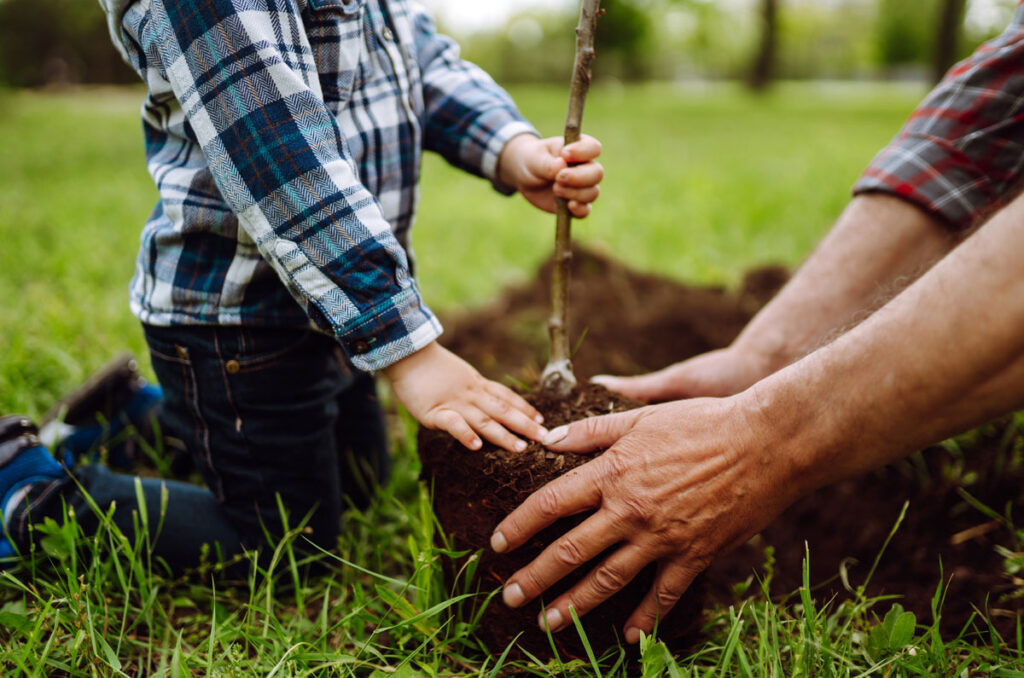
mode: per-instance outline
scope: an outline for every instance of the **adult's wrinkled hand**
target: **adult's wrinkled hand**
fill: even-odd
[[[726,399],[704,399],[669,403],[590,419],[551,431],[544,444],[559,452],[585,452],[608,448],[602,455],[542,487],[499,524],[490,542],[496,552],[511,551],[557,519],[586,511],[595,511],[584,522],[548,546],[532,563],[515,573],[506,583],[502,595],[506,604],[516,608],[535,598],[565,576],[614,545],[619,546],[567,592],[547,604],[540,626],[556,631],[571,625],[570,607],[581,617],[621,589],[652,561],[659,563],[654,585],[625,624],[625,639],[633,644],[675,605],[694,579],[719,554],[747,541],[797,497],[788,480],[791,466],[771,448],[754,398],[738,397]]]

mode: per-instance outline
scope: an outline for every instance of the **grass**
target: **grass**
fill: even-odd
[[[497,676],[513,668],[498,647],[483,655],[464,616],[449,614],[480,601],[474,589],[444,586],[440,565],[451,555],[435,545],[435,526],[425,491],[416,483],[413,438],[407,425],[397,436],[398,474],[366,513],[350,511],[337,553],[303,556],[292,547],[303,538],[298,525],[280,545],[273,565],[234,584],[209,577],[209,569],[175,580],[147,557],[147,543],[123,536],[107,521],[97,535],[82,535],[74,522],[50,526],[40,554],[0,576],[0,672],[32,675],[267,676]],[[734,285],[750,265],[771,261],[795,265],[807,254],[841,209],[859,170],[896,130],[921,93],[900,88],[787,86],[762,99],[731,88],[689,89],[653,86],[594,89],[584,127],[604,142],[608,174],[596,215],[577,227],[579,237],[636,266],[686,280]],[[39,413],[120,349],[145,355],[141,333],[126,307],[140,226],[156,199],[144,167],[137,110],[142,95],[138,89],[106,89],[64,94],[0,93],[0,352],[0,412]],[[790,600],[774,601],[762,594],[709,613],[705,640],[689,657],[675,657],[655,638],[645,639],[641,666],[645,676],[831,676],[964,675],[1021,676],[1022,637],[1001,639],[979,619],[982,636],[943,638],[929,621],[918,620],[886,599],[814,600],[808,581]],[[444,168],[440,159],[425,161],[421,215],[415,238],[422,287],[430,304],[447,309],[484,303],[510,282],[526,277],[549,251],[552,220],[515,199],[499,199],[483,182]],[[547,134],[557,133],[565,109],[564,91],[532,88],[514,92],[524,111]],[[561,664],[515,664],[528,675],[623,675],[627,663],[615,647],[606,656]],[[326,571],[310,576],[303,565],[317,559]]]

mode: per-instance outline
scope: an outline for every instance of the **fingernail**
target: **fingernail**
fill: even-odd
[[[474,440],[470,443],[471,449],[476,450],[481,448],[482,444],[481,440],[477,439]]]
[[[641,637],[642,633],[641,629],[635,627],[631,627],[625,630],[625,639],[628,644],[636,644],[640,642]]]
[[[538,414],[534,416],[534,419],[536,423],[541,424],[544,422],[544,418],[542,414]]]
[[[514,449],[518,452],[522,452],[527,449],[528,445],[525,441],[519,440],[513,445]]]
[[[525,595],[520,586],[516,583],[506,586],[503,590],[502,595],[504,603],[509,607],[516,608],[522,605],[525,601]]]
[[[562,616],[558,609],[550,609],[538,616],[538,626],[543,630],[547,629],[552,631],[556,631],[562,626]]]
[[[569,426],[561,426],[550,431],[543,439],[541,443],[546,446],[558,443],[567,437],[569,430]]]
[[[499,531],[493,533],[490,540],[491,549],[497,553],[503,553],[508,547],[507,541],[503,534]]]
[[[617,378],[611,375],[596,375],[590,379],[591,383],[607,386],[615,382]]]

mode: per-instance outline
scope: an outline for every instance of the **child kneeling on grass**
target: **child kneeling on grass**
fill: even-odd
[[[556,196],[567,199],[574,216],[585,217],[598,193],[600,145],[591,137],[566,147],[556,138],[542,140],[521,116],[509,96],[478,68],[459,59],[457,45],[436,33],[433,22],[410,0],[102,0],[116,46],[149,86],[142,112],[148,165],[161,197],[144,228],[131,293],[131,308],[142,322],[159,382],[162,432],[185,444],[208,487],[142,479],[149,516],[159,515],[163,484],[169,498],[154,553],[176,569],[196,564],[203,544],[215,545],[224,557],[261,546],[282,533],[277,494],[295,523],[308,515],[312,541],[327,548],[336,543],[345,496],[355,492],[356,468],[387,475],[387,447],[372,372],[383,371],[402,404],[425,426],[447,430],[470,449],[480,448],[482,437],[511,451],[526,447],[517,434],[538,441],[545,433],[539,414],[511,390],[487,380],[436,342],[442,328],[418,293],[406,248],[417,202],[421,150],[436,150],[455,166],[489,179],[504,195],[518,191],[539,208],[553,212]],[[84,503],[77,482],[103,510],[116,501],[115,524],[131,533],[136,479],[90,464],[71,477],[40,445],[31,423],[15,417],[0,434],[0,504],[5,528],[0,553],[26,549],[32,522]],[[94,522],[89,510],[77,510],[80,522]]]

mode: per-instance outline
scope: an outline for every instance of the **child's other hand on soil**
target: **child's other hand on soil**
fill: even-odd
[[[530,203],[539,208],[552,213],[556,211],[555,197],[565,198],[572,216],[582,219],[591,213],[591,205],[599,195],[599,184],[605,174],[602,165],[594,160],[601,154],[601,143],[591,136],[582,135],[580,140],[566,146],[561,137],[539,139],[529,134],[522,134],[511,139],[503,149],[499,159],[499,177],[502,182],[519,190]]]
[[[420,423],[428,428],[445,430],[469,449],[476,450],[482,447],[480,436],[511,452],[522,452],[528,444],[511,433],[518,433],[538,442],[548,433],[540,423],[543,419],[539,412],[507,387],[484,378],[469,364],[434,341],[427,347],[384,370],[399,400]]]

